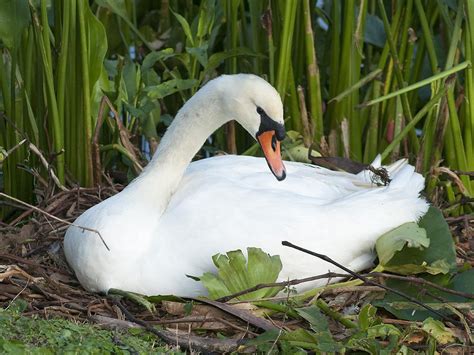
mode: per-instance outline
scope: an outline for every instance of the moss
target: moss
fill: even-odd
[[[22,316],[18,308],[19,304],[17,303],[7,310],[0,309],[0,353],[15,354],[105,354],[113,353],[120,354],[137,354],[174,353],[172,349],[152,335],[140,329],[135,329],[120,331],[103,330],[93,325],[56,318],[46,320],[36,316],[32,317]]]

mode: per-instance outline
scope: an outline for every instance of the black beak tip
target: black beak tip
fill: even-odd
[[[274,174],[274,175],[278,181],[283,181],[286,177],[286,172],[284,169],[282,173],[279,177],[277,174]]]

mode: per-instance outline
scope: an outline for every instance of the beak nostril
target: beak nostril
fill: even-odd
[[[274,136],[273,134],[272,139],[271,145],[274,152],[276,151],[277,145],[277,139],[275,134]]]

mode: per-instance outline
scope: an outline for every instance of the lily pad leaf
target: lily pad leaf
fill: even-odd
[[[416,248],[420,249],[429,247],[430,241],[427,237],[426,230],[418,226],[416,222],[408,222],[386,233],[379,238],[376,243],[376,249],[379,259],[381,265],[387,265],[391,259],[392,259],[396,252],[401,251],[405,245],[411,248]]]
[[[210,298],[215,299],[233,294],[250,288],[263,283],[272,283],[276,281],[281,270],[282,266],[279,256],[271,256],[258,248],[247,248],[248,262],[241,250],[227,252],[226,255],[220,254],[213,255],[213,261],[218,270],[217,275],[212,273],[208,272],[201,276],[200,280],[209,292]],[[281,286],[280,287],[265,288],[237,297],[240,300],[256,299],[275,296],[281,290]]]

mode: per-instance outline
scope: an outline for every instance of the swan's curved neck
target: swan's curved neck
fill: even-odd
[[[202,146],[206,139],[218,128],[228,120],[223,113],[217,97],[211,98],[195,94],[178,113],[162,139],[151,161],[140,175],[127,188],[142,201],[161,213],[165,210],[171,197],[176,190],[189,163]]]

